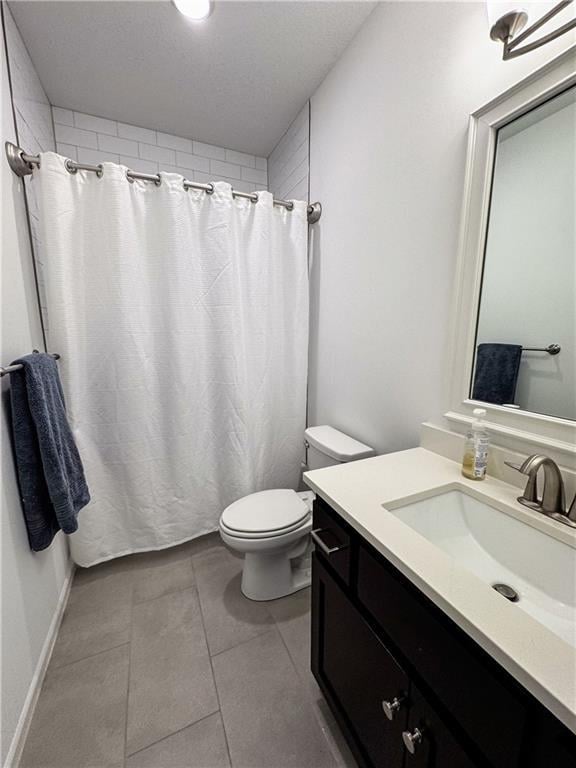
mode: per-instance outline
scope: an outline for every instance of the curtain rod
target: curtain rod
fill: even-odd
[[[12,143],[7,141],[5,147],[8,162],[13,172],[20,177],[33,174],[33,166],[40,167],[40,156],[27,154],[19,147]],[[75,173],[79,170],[94,172],[101,177],[103,173],[102,165],[83,164],[67,159],[65,165],[69,173]],[[128,181],[132,182],[137,179],[152,182],[159,186],[161,182],[161,174],[147,174],[129,170],[125,173]],[[309,224],[314,224],[320,219],[322,211],[321,203],[316,202],[307,205],[307,216]],[[214,191],[214,185],[210,183],[205,184],[184,179],[183,183],[184,189],[199,189],[211,195]],[[258,199],[258,194],[239,191],[232,189],[232,196],[248,199],[255,203]],[[273,205],[281,206],[290,211],[294,206],[294,202],[278,199],[273,199]]]

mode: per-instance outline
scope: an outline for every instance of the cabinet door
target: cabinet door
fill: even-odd
[[[406,753],[405,768],[473,768],[479,765],[470,758],[456,740],[451,732],[422,694],[412,683],[410,690],[410,706],[408,718],[408,725],[402,735]]]
[[[407,702],[408,678],[350,601],[341,587],[323,566],[321,556],[315,554],[313,560],[312,647],[312,666],[314,674],[329,703],[353,740],[350,745],[361,764],[373,768],[403,768],[403,750],[402,732],[407,726]]]
[[[539,706],[532,714],[525,742],[524,758],[522,764],[522,768],[576,768],[576,734],[570,731],[550,713]]]

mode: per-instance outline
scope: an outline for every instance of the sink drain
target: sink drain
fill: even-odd
[[[516,590],[510,586],[502,583],[496,583],[492,585],[492,588],[507,599],[512,602],[518,602],[520,598]]]

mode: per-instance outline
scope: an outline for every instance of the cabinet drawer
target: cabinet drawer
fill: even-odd
[[[476,747],[495,768],[511,768],[519,763],[524,724],[526,720],[526,706],[518,694],[499,677],[490,660],[478,647],[387,561],[376,553],[362,545],[359,552],[358,571],[358,598],[383,629],[426,685],[431,689],[453,719],[462,727]],[[498,737],[504,732],[507,738]]]
[[[317,498],[314,502],[313,513],[313,538],[315,542],[316,552],[320,554],[322,558],[333,569],[346,585],[350,585],[351,541],[350,530],[346,523],[321,499]]]

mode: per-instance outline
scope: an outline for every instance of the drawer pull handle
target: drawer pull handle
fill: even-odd
[[[399,697],[395,697],[390,701],[385,700],[382,702],[382,706],[384,713],[388,720],[392,721],[397,713],[402,707],[405,701],[404,695]]]
[[[418,745],[422,742],[423,738],[423,734],[422,729],[416,728],[411,732],[407,731],[403,731],[402,736],[404,744],[408,752],[413,755],[416,753]]]
[[[327,557],[337,552],[346,548],[346,545],[342,545],[338,546],[330,547],[322,540],[319,534],[323,532],[324,529],[315,529],[311,531],[311,536],[314,542]]]

